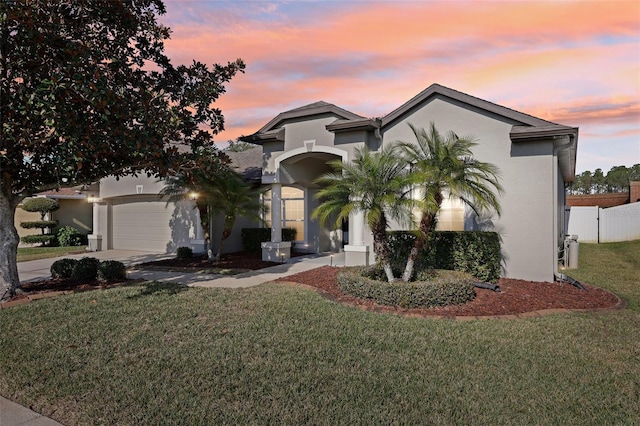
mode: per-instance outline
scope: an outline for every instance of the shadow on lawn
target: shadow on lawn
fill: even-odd
[[[164,282],[152,281],[154,282],[146,282],[138,285],[140,288],[140,292],[137,294],[128,297],[128,299],[138,299],[142,297],[148,296],[159,295],[168,295],[170,296],[178,294],[188,290],[189,288],[185,285],[176,283]]]

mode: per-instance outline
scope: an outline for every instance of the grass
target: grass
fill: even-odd
[[[86,246],[75,246],[71,247],[22,247],[18,248],[17,261],[19,262],[63,256],[70,254],[85,253],[86,251]]]
[[[374,313],[336,304],[308,290],[273,283],[243,290],[188,288],[170,284],[148,283],[39,301],[0,311],[0,393],[66,424],[417,424],[640,424],[640,348],[637,337],[640,326],[640,242],[593,246],[581,244],[580,270],[569,272],[574,278],[610,289],[627,299],[628,310],[609,313],[574,313],[523,320],[455,321],[408,318]]]

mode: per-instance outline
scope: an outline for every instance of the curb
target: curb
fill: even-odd
[[[72,291],[57,291],[55,292],[51,292],[39,293],[31,295],[28,295],[24,298],[0,303],[0,309],[3,309],[28,303],[37,300],[56,297],[64,295],[72,294]]]

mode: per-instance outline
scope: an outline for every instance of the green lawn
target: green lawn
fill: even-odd
[[[18,247],[17,260],[19,262],[63,256],[70,254],[82,253],[86,253],[86,246],[75,246],[71,247]]]
[[[568,273],[575,278],[611,289],[626,299],[629,309],[610,313],[575,313],[523,320],[456,321],[409,318],[374,313],[336,304],[308,290],[273,283],[245,290],[196,289],[153,283],[49,299],[0,311],[0,393],[67,424],[309,424],[630,424],[640,422],[640,241],[619,244],[581,245],[580,269]]]

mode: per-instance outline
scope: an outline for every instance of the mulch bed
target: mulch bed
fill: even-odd
[[[280,278],[280,282],[293,282],[314,288],[327,297],[338,302],[352,305],[364,309],[408,315],[419,316],[454,317],[483,317],[519,315],[546,310],[588,310],[624,307],[624,303],[615,295],[605,290],[584,284],[586,292],[568,284],[533,282],[510,279],[499,280],[500,292],[476,288],[476,299],[463,305],[424,309],[406,309],[383,306],[372,301],[341,294],[337,284],[337,277],[340,267],[324,266],[313,270]],[[225,254],[219,262],[209,262],[205,255],[186,259],[169,259],[143,264],[147,266],[169,267],[191,269],[195,271],[212,268],[257,270],[276,265],[279,263],[262,261],[259,254],[242,252]],[[90,282],[78,282],[73,280],[50,279],[21,284],[22,293],[13,298],[12,302],[17,300],[42,297],[48,293],[57,294],[61,292],[86,291],[133,283],[143,280],[128,280],[116,283]]]
[[[337,275],[341,268],[324,266],[313,270],[285,277],[278,280],[284,282],[293,282],[316,288],[330,299],[353,305],[363,309],[417,316],[470,317],[503,316],[523,314],[542,310],[567,309],[577,310],[584,309],[588,310],[610,308],[617,306],[621,299],[604,289],[583,284],[586,290],[581,290],[569,284],[533,282],[511,279],[499,279],[500,292],[484,289],[476,288],[476,299],[463,305],[424,309],[406,309],[383,306],[372,301],[341,294],[337,284]]]

